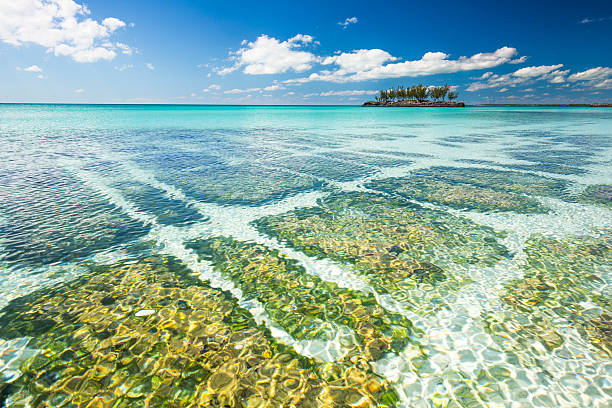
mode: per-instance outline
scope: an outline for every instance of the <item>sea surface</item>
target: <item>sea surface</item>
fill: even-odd
[[[34,105],[0,104],[0,407],[269,407],[611,407],[612,399],[612,108],[401,108],[241,106]]]

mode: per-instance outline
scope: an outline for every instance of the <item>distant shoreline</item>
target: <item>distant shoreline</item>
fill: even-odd
[[[481,104],[465,105],[471,107],[612,107],[612,103],[592,103],[588,104]]]

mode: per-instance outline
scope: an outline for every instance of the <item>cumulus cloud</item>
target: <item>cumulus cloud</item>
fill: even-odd
[[[546,65],[538,66],[534,66],[522,68],[514,72],[512,75],[516,77],[525,78],[529,78],[538,77],[549,73],[559,68],[563,67],[563,64],[559,64],[555,65],[544,66]]]
[[[450,55],[442,52],[426,52],[421,59],[408,61],[383,64],[387,61],[393,61],[398,59],[383,51],[361,50],[326,58],[323,62],[332,62],[340,68],[334,71],[323,71],[312,74],[308,77],[285,81],[287,83],[302,83],[314,81],[324,81],[341,83],[393,78],[422,76],[492,68],[511,61],[517,53],[516,48],[503,47],[493,52],[487,53],[478,53],[468,57],[463,56],[456,59],[450,59]],[[356,71],[359,59],[364,60],[364,67]]]
[[[251,75],[274,74],[284,73],[288,71],[301,72],[311,69],[317,58],[313,53],[300,49],[304,46],[313,42],[313,36],[307,35],[299,34],[285,41],[281,41],[277,39],[264,34],[259,37],[253,42],[246,43],[244,47],[240,49],[231,55],[230,59],[234,61],[234,65],[224,68],[215,71],[220,75],[225,75],[242,68],[243,72]]]
[[[473,82],[466,90],[470,92],[493,88],[502,88],[515,87],[519,85],[541,80],[548,80],[553,83],[560,83],[565,82],[565,77],[569,72],[569,70],[559,70],[564,64],[559,64],[555,65],[546,65],[525,67],[508,74],[502,75],[487,73],[483,74],[479,79],[484,82]]]
[[[44,71],[38,66],[36,65],[32,65],[23,69],[25,70],[23,71],[32,72],[40,72]]]
[[[339,25],[343,27],[343,29],[345,29],[351,24],[356,24],[358,21],[357,17],[349,17],[351,18],[347,18],[342,22],[338,22],[338,26]]]
[[[509,64],[517,64],[524,63],[527,59],[529,57],[525,56],[522,56],[519,58],[508,61]]]
[[[12,0],[8,1],[0,1],[0,41],[16,46],[31,43],[38,44],[57,56],[68,56],[78,62],[93,62],[101,60],[112,60],[117,54],[117,49],[126,54],[131,53],[131,48],[125,44],[110,42],[110,36],[118,29],[127,25],[122,21],[113,17],[105,18],[101,23],[86,16],[90,13],[86,6],[77,3],[72,0]]]
[[[607,79],[600,82],[598,82],[594,84],[593,85],[594,88],[603,89],[612,89],[612,79]]]
[[[341,54],[325,58],[322,62],[323,65],[335,64],[339,66],[343,73],[353,73],[373,69],[388,61],[394,61],[398,59],[387,52],[380,49],[362,49],[347,53],[341,53]]]
[[[603,80],[608,78],[608,77],[612,76],[612,68],[606,67],[597,67],[573,74],[568,77],[568,81],[572,82],[581,81]]]
[[[600,89],[612,89],[612,79],[610,79],[612,76],[612,68],[608,67],[596,67],[584,71],[575,73],[571,75],[567,78],[569,82],[580,82],[588,86]]]

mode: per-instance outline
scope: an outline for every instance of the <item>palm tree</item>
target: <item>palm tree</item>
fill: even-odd
[[[439,87],[434,87],[436,86],[428,88],[427,89],[427,94],[435,103],[439,97],[440,92],[439,91]]]
[[[454,91],[450,91],[447,96],[449,101],[453,102],[452,101],[458,98],[458,92]]]
[[[417,84],[413,89],[414,91],[414,95],[418,102],[423,102],[426,98],[427,100],[428,93],[428,89],[421,84]]]
[[[445,84],[442,88],[442,92],[441,97],[443,101],[444,101],[446,97],[447,97],[449,93],[451,88],[450,87],[448,84]]]
[[[399,100],[404,100],[406,97],[406,91],[404,87],[400,85],[397,90],[397,95]]]

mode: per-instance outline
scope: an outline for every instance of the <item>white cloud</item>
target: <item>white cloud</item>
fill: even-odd
[[[540,80],[548,80],[552,83],[561,83],[565,81],[565,77],[569,72],[569,70],[559,70],[564,64],[559,64],[555,65],[548,65],[525,67],[508,74],[500,75],[494,74],[480,77],[481,80],[486,80],[486,82],[473,82],[466,90],[472,92],[485,89],[515,87],[522,84]]]
[[[264,91],[271,91],[282,90],[286,89],[286,88],[280,85],[272,85],[263,88]]]
[[[592,68],[585,71],[580,72],[573,74],[568,77],[568,81],[572,82],[581,81],[603,80],[611,76],[612,76],[612,68],[606,67],[595,67],[597,68]]]
[[[302,83],[314,81],[325,81],[341,83],[374,80],[388,78],[414,77],[491,68],[509,62],[517,53],[516,48],[503,47],[491,53],[479,53],[469,57],[462,56],[457,59],[449,59],[450,55],[440,52],[426,52],[420,60],[413,60],[383,65],[383,61],[376,65],[373,62],[360,70],[352,73],[357,66],[346,64],[345,66],[351,67],[350,71],[342,67],[343,60],[335,57],[329,57],[325,61],[332,58],[334,63],[341,67],[335,71],[323,71],[312,74],[308,77],[285,81],[287,83]],[[390,53],[385,55],[378,53],[379,62],[384,57],[390,58]],[[359,50],[362,56],[369,55],[366,50]],[[340,54],[339,58],[346,54]],[[351,55],[356,61],[355,55]]]
[[[118,49],[120,49],[122,53],[128,55],[132,55],[134,51],[134,49],[126,44],[120,43],[121,42],[116,42],[115,45]]]
[[[612,16],[607,16],[609,17],[595,18],[585,18],[582,20],[578,22],[581,24],[587,24],[595,22],[601,22],[609,20],[612,20]]]
[[[112,32],[119,28],[122,28],[126,26],[125,22],[113,17],[108,17],[110,18],[106,18],[102,21],[102,25],[108,28],[109,31]]]
[[[386,62],[390,61],[394,61],[398,59],[387,52],[380,49],[362,49],[347,53],[341,53],[341,54],[325,58],[322,62],[323,65],[335,64],[339,66],[341,70],[346,73],[352,73],[374,69]]]
[[[58,56],[68,56],[78,62],[94,62],[102,59],[111,61],[116,55],[116,48],[125,53],[131,53],[131,48],[124,44],[111,42],[109,38],[116,30],[125,26],[125,22],[113,17],[105,18],[101,23],[85,16],[90,13],[86,6],[76,3],[72,0],[11,0],[9,1],[0,1],[0,39],[6,43],[16,46],[28,43],[38,44]]]
[[[153,64],[151,63],[146,63],[145,66],[150,70],[154,70],[155,68]]]
[[[77,89],[73,92],[77,93],[81,93],[85,92],[85,90],[81,88],[79,89]]]
[[[43,75],[41,74],[36,76],[38,77],[37,78],[39,79],[43,79],[47,78]]]
[[[565,77],[562,75],[557,75],[559,76],[555,76],[548,82],[556,84],[563,83],[566,81]]]
[[[569,82],[579,82],[583,83],[588,86],[600,89],[612,89],[612,68],[608,67],[596,67],[580,72],[571,75],[567,78]]]
[[[522,56],[519,58],[508,61],[509,64],[517,64],[524,63],[527,59],[529,57],[525,56]]]
[[[489,71],[484,73],[479,77],[475,79],[479,79],[483,80],[488,78],[493,75],[493,72],[492,72]]]
[[[358,21],[357,17],[349,17],[351,18],[347,18],[342,22],[338,22],[338,25],[340,25],[345,29],[351,24],[356,24]]]
[[[116,66],[115,69],[121,72],[126,70],[129,69],[133,68],[133,65],[131,64],[125,64],[121,66]]]
[[[593,87],[600,89],[612,89],[612,79],[607,79],[600,82],[593,84]]]
[[[24,69],[24,71],[33,72],[42,72],[43,70],[39,67],[36,65],[32,65]]]
[[[259,37],[253,42],[249,42],[245,47],[240,49],[233,54],[231,59],[235,61],[233,66],[220,69],[216,71],[219,75],[225,75],[243,67],[243,72],[250,75],[273,74],[283,73],[289,71],[302,72],[310,69],[317,60],[316,56],[310,52],[299,50],[299,48],[307,44],[312,43],[313,37],[309,35],[298,34],[286,41],[282,41],[264,34]]]
[[[247,93],[261,91],[261,88],[249,88],[247,89],[235,89],[229,90],[222,92],[225,94],[234,94]]]
[[[216,84],[212,84],[207,88],[203,89],[202,92],[209,92],[222,89],[220,88],[222,87]]]
[[[507,89],[509,88],[504,88],[506,87],[499,89],[498,92],[503,93],[509,90]]]
[[[323,96],[346,96],[367,95],[374,95],[379,93],[378,91],[374,90],[346,90],[344,91],[331,91],[323,92],[318,95]]]
[[[525,78],[529,78],[541,76],[549,73],[559,68],[563,67],[563,64],[559,64],[555,65],[545,66],[546,65],[538,66],[534,66],[522,68],[514,72],[512,75],[516,77]]]

